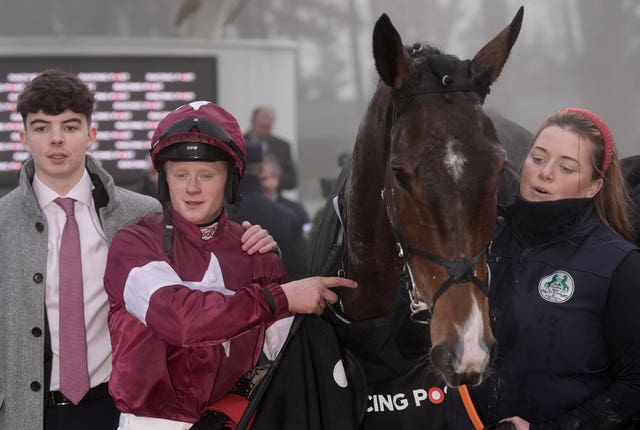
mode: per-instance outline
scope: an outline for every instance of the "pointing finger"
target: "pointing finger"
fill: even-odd
[[[324,277],[323,280],[324,285],[328,288],[338,287],[357,288],[357,283],[354,281],[346,278],[338,277]]]

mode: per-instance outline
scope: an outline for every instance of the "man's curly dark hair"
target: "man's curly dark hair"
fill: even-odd
[[[38,75],[28,83],[18,98],[16,110],[20,113],[26,126],[26,118],[29,113],[36,113],[41,111],[49,115],[58,115],[66,110],[85,115],[90,125],[94,106],[94,94],[82,80],[72,73],[56,69],[48,69]]]

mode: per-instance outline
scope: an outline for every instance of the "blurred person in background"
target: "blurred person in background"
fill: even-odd
[[[627,183],[632,204],[632,216],[635,232],[635,243],[640,247],[640,155],[634,155],[622,159],[621,162],[622,173]]]
[[[284,139],[273,134],[272,131],[276,118],[274,110],[270,107],[266,106],[258,106],[253,109],[251,120],[251,128],[244,136],[245,140],[254,140],[258,142],[262,145],[263,152],[268,152],[274,154],[280,165],[282,170],[282,174],[279,186],[279,190],[291,190],[296,188],[298,184],[296,165],[293,161],[292,156],[291,144]]]
[[[253,140],[246,141],[247,159],[245,175],[239,187],[241,199],[237,208],[230,208],[229,213],[230,220],[240,220],[245,219],[268,230],[278,244],[282,253],[282,260],[289,276],[293,279],[301,279],[307,275],[307,249],[304,237],[303,224],[296,214],[290,209],[277,203],[267,196],[261,184],[261,178],[265,171],[264,155],[262,147],[259,143]]]
[[[276,157],[270,153],[264,153],[263,165],[260,177],[262,188],[267,197],[294,212],[303,227],[304,237],[306,240],[310,232],[311,226],[309,215],[303,205],[299,202],[287,198],[281,195],[279,191],[279,186],[282,175],[282,169]]]

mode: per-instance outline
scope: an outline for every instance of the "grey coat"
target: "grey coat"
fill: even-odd
[[[47,251],[47,230],[46,221],[35,197],[31,184],[34,173],[33,161],[29,159],[21,170],[19,186],[0,200],[0,430],[34,430],[43,428],[44,393],[47,388],[45,378],[45,286]],[[96,185],[96,179],[103,185],[109,202],[97,210],[109,244],[117,230],[134,223],[149,212],[161,210],[159,202],[152,198],[135,193],[114,185],[113,179],[92,157],[87,155],[86,167]]]

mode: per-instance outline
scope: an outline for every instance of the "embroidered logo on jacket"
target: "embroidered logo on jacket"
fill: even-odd
[[[573,295],[575,287],[574,281],[570,274],[564,271],[556,271],[540,280],[538,288],[540,296],[547,301],[554,303],[563,303],[568,301]]]

